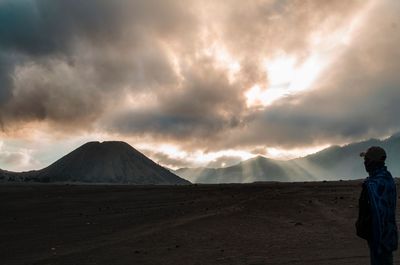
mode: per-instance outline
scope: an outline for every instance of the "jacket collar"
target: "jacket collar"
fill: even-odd
[[[369,176],[372,177],[378,177],[376,176],[380,175],[379,173],[383,171],[387,171],[387,167],[386,166],[382,166],[382,167],[376,169],[371,172],[369,172]]]

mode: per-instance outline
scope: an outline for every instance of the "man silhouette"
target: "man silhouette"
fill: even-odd
[[[398,241],[398,236],[395,212],[396,212],[396,205],[397,195],[395,181],[385,165],[386,153],[383,148],[377,146],[373,146],[359,155],[364,158],[364,166],[369,175],[363,182],[359,203],[359,217],[356,224],[357,230],[357,235],[367,240],[370,251],[371,265],[380,265],[393,264],[393,251],[397,249]]]

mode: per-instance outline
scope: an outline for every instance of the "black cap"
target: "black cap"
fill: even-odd
[[[378,146],[373,146],[369,148],[368,147],[367,151],[360,153],[360,156],[370,161],[385,161],[386,157],[386,153],[384,149]]]

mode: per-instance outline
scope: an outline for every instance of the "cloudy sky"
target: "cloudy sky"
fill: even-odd
[[[189,166],[225,166],[258,155],[281,159],[286,159],[314,152],[333,144],[344,144],[373,137],[382,138],[400,131],[400,73],[400,15],[400,0],[255,0],[251,1],[175,0],[0,0],[0,168],[11,170],[37,169],[49,164],[87,141],[121,140],[127,142],[161,164],[174,168]]]

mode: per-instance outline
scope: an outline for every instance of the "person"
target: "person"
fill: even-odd
[[[380,265],[393,264],[393,252],[398,248],[398,231],[396,221],[396,206],[397,194],[395,181],[385,165],[386,153],[384,149],[378,146],[373,146],[359,155],[364,158],[364,166],[369,175],[363,182],[362,189],[359,200],[359,216],[356,223],[357,235],[367,240],[370,251],[370,255],[371,265]]]

